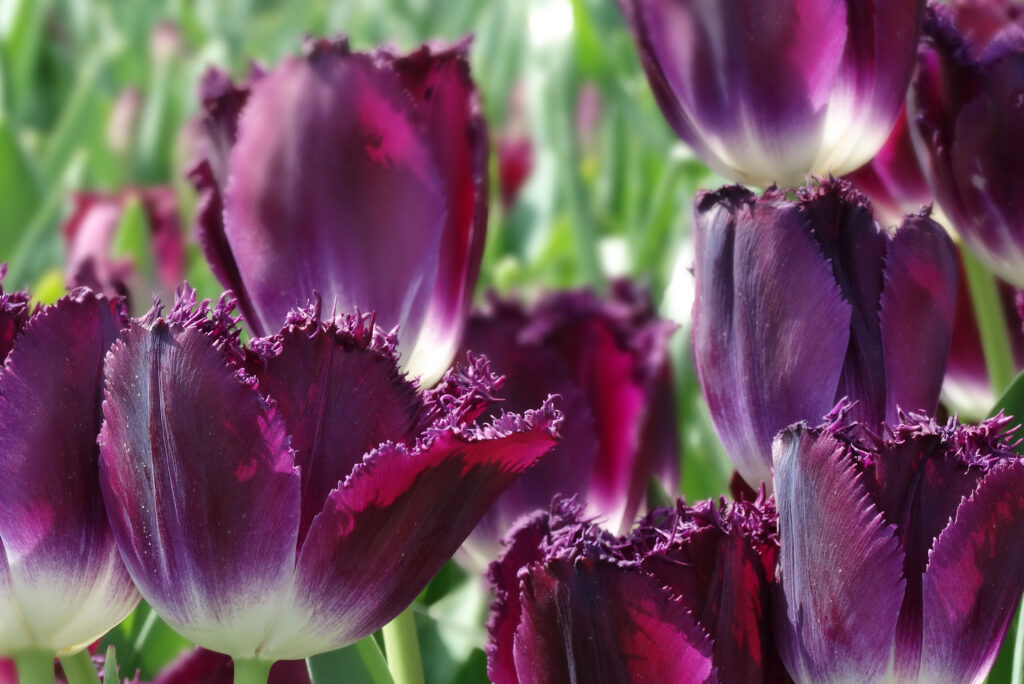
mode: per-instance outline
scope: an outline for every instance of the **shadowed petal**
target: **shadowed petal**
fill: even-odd
[[[30,308],[29,304],[30,298],[26,291],[6,292],[0,286],[0,363],[1,365],[13,346],[15,338],[19,335],[29,318]],[[0,283],[6,275],[7,267],[6,263],[0,263]]]
[[[522,418],[509,414],[487,427],[437,431],[414,448],[385,444],[368,456],[328,498],[322,513],[314,520],[299,556],[295,615],[305,614],[297,624],[287,619],[265,647],[278,658],[297,657],[349,644],[381,627],[405,608],[456,550],[500,492],[555,444],[552,430],[560,418],[548,402],[541,409]]]
[[[799,420],[824,416],[834,405],[835,393],[847,352],[850,335],[851,306],[842,297],[829,264],[825,262],[796,205],[770,193],[760,200],[743,188],[731,187],[700,195],[695,202],[696,255],[694,269],[697,289],[694,307],[693,348],[700,382],[718,433],[741,475],[754,486],[771,479],[771,440],[778,431]]]
[[[230,368],[220,340],[202,328],[207,321],[204,307],[195,312],[177,305],[168,320],[152,315],[131,325],[110,353],[106,373],[105,423],[100,436],[102,489],[122,555],[143,596],[174,628],[189,639],[229,655],[252,658],[281,612],[280,599],[292,580],[300,509],[300,478],[294,467],[283,418]]]
[[[873,505],[845,445],[825,429],[811,429],[802,424],[781,433],[775,442],[775,487],[779,517],[780,554],[779,567],[781,587],[776,608],[779,651],[790,673],[800,682],[864,682],[880,680],[888,668],[905,582],[902,578],[903,557],[893,530]]]
[[[506,682],[537,683],[563,681],[611,684],[622,682],[676,682],[686,684],[716,681],[711,660],[711,641],[686,610],[652,576],[604,560],[579,557],[574,559],[559,558],[528,566],[520,577],[522,619],[516,632],[514,646],[517,679],[498,680],[498,684]]]
[[[924,634],[920,681],[937,682],[981,682],[994,661],[1024,587],[1024,546],[1021,542],[1020,531],[1024,525],[1024,464],[1017,462],[994,469],[982,481],[972,496],[960,505],[955,518],[936,540],[924,578]]]
[[[0,538],[7,559],[0,562],[7,580],[0,579],[0,593],[13,592],[4,599],[17,604],[15,634],[4,634],[8,625],[0,626],[0,651],[30,647],[54,650],[79,648],[100,636],[126,616],[139,599],[118,554],[96,482],[98,450],[95,444],[101,421],[103,358],[125,323],[121,304],[81,289],[33,316],[17,339],[0,376],[0,524]],[[9,621],[12,612],[0,613],[0,624]]]

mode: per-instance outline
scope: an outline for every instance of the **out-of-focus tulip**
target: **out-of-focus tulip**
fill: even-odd
[[[0,344],[7,347],[7,331],[16,331],[0,371],[0,618],[0,654],[39,653],[68,656],[84,648],[122,620],[133,609],[139,598],[117,550],[98,486],[98,448],[96,442],[101,422],[103,358],[127,321],[120,302],[82,289],[28,315],[25,295],[0,294]]]
[[[919,212],[922,205],[933,203],[934,199],[929,185],[917,157],[908,125],[905,107],[901,112],[894,128],[886,142],[870,162],[845,178],[870,199],[873,212],[883,225],[897,225],[904,215]]]
[[[518,413],[538,405],[551,393],[561,395],[565,416],[560,443],[536,467],[517,480],[500,496],[462,548],[481,570],[499,555],[499,541],[522,515],[548,508],[556,494],[585,497],[589,512],[615,533],[629,529],[644,503],[651,478],[659,478],[668,492],[676,492],[679,478],[679,441],[671,370],[666,347],[675,325],[657,317],[648,294],[624,280],[614,284],[607,300],[583,290],[548,295],[529,308],[494,299],[488,311],[471,316],[463,342],[463,351],[486,355],[494,371],[506,377],[501,394],[503,401],[495,407]]]
[[[270,72],[254,71],[246,85],[236,86],[221,72],[208,72],[202,88],[208,136],[207,155],[189,174],[201,195],[197,234],[216,276],[237,295],[246,322],[257,335],[270,334],[292,308],[303,304],[314,289],[342,310],[374,310],[380,326],[399,326],[398,336],[409,353],[402,366],[432,385],[450,364],[460,339],[480,265],[487,215],[487,137],[467,59],[467,42],[441,49],[423,47],[404,57],[382,50],[370,54],[352,53],[344,42],[311,41],[304,57],[286,59]]]
[[[820,420],[844,396],[856,401],[853,416],[871,426],[896,418],[898,409],[935,411],[948,358],[957,291],[956,251],[945,231],[924,213],[908,216],[894,232],[885,231],[873,220],[866,198],[843,181],[827,180],[799,190],[795,202],[774,188],[759,197],[739,186],[700,194],[695,203],[696,253],[694,271],[696,282],[692,340],[697,374],[716,429],[740,474],[753,486],[771,481],[771,444],[776,432],[796,422]]]
[[[973,304],[966,284],[958,293],[949,360],[943,385],[943,396],[950,409],[967,418],[979,419],[989,414],[997,398],[992,390]],[[1017,290],[1004,281],[997,279],[997,286],[1016,369],[1024,368],[1024,332],[1021,315],[1017,307]],[[960,283],[967,283],[960,257]]]
[[[789,681],[774,646],[770,602],[778,546],[774,505],[763,493],[755,501],[718,504],[709,502],[654,511],[629,538],[616,538],[581,517],[582,508],[561,500],[547,513],[532,516],[517,527],[502,558],[491,566],[490,577],[497,594],[489,622],[488,674],[498,684],[525,682],[653,682],[702,683],[707,681],[769,683]]]
[[[128,296],[131,302],[149,304],[154,284],[173,292],[184,276],[185,261],[184,244],[175,194],[169,186],[125,190],[117,194],[79,193],[74,196],[74,208],[62,230],[67,247],[65,277],[69,288],[86,286],[111,296]],[[118,232],[127,204],[134,201],[140,203],[148,223],[154,274],[139,274],[139,266],[129,256],[115,254],[115,246],[120,237]],[[149,282],[146,276],[156,276],[157,282]]]
[[[938,202],[968,247],[1002,278],[1019,287],[1024,287],[1024,157],[1017,152],[1024,144],[1024,20],[1018,4],[1007,0],[977,0],[945,6],[935,5],[928,10],[919,62],[919,69],[911,88],[908,109],[922,162]]]
[[[381,333],[368,316],[345,316],[322,321],[318,305],[292,314],[279,334],[241,346],[227,297],[212,310],[186,290],[166,318],[155,310],[130,324],[107,358],[103,429],[100,434],[100,480],[119,548],[140,593],[170,625],[195,643],[239,659],[299,659],[351,643],[380,628],[407,606],[454,553],[504,487],[551,448],[559,415],[546,400],[538,411],[503,415],[488,424],[470,423],[486,407],[496,382],[482,359],[448,373],[435,390],[422,392],[399,371],[394,338]]]
[[[849,420],[842,405],[819,428],[797,425],[780,434],[775,443],[775,487],[779,517],[781,594],[777,612],[779,652],[796,682],[924,682],[935,684],[983,681],[995,657],[1024,588],[1024,541],[1019,533],[1024,522],[1024,467],[1004,429],[1010,420],[1002,416],[976,426],[937,423],[923,414],[901,414],[899,424],[876,435]]]
[[[198,647],[184,653],[168,666],[153,680],[153,684],[234,684],[234,664],[229,656]],[[276,662],[270,670],[267,684],[310,684],[310,679],[305,661],[297,660]]]
[[[706,0],[618,0],[638,42],[641,60],[656,98],[668,122],[706,164],[730,179],[757,185],[802,183],[808,174],[847,174],[871,159],[885,141],[900,110],[911,74],[925,0],[889,0],[880,3],[863,0],[735,0],[726,3]]]

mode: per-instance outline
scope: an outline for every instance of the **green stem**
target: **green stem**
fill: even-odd
[[[383,628],[383,633],[385,649],[388,666],[395,684],[424,684],[424,676],[418,638],[416,630],[414,615],[410,606]]]
[[[256,659],[235,659],[234,660],[234,684],[267,684],[269,673],[274,661]]]
[[[42,650],[28,650],[14,654],[13,658],[18,675],[18,681],[22,684],[53,684],[55,680],[54,653]]]
[[[69,684],[100,684],[100,680],[97,674],[88,650],[83,650],[74,655],[60,658],[61,664]]]
[[[1014,376],[1014,363],[1010,346],[1007,325],[1003,312],[1001,300],[997,287],[995,276],[966,248],[961,250],[969,290],[982,343],[982,347],[993,392],[997,397],[1008,387]]]
[[[1021,608],[1018,612],[1018,618],[1016,622],[1016,630],[1014,638],[1014,645],[1012,667],[1011,684],[1024,684],[1024,628],[1021,627],[1024,622],[1024,603]]]

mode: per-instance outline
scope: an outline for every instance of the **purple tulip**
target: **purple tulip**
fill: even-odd
[[[184,277],[185,262],[184,240],[179,218],[175,193],[169,186],[125,190],[117,194],[79,193],[74,196],[74,209],[62,229],[67,248],[66,280],[69,288],[86,286],[111,296],[131,294],[132,301],[149,303],[153,284],[143,280],[142,275],[156,275],[158,280],[157,284],[172,292]],[[113,253],[124,211],[128,203],[133,200],[139,202],[147,218],[149,225],[154,274],[138,274],[139,266],[129,258]]]
[[[0,351],[6,352],[0,374],[0,559],[0,654],[14,654],[31,650],[67,656],[83,649],[130,614],[139,597],[121,560],[98,487],[98,448],[96,442],[101,422],[103,358],[127,321],[121,303],[80,288],[51,306],[39,308],[29,316],[25,294],[0,293]]]
[[[797,682],[981,682],[992,665],[1024,587],[1024,546],[1020,533],[1024,520],[1024,467],[1005,428],[1010,419],[1001,415],[978,426],[959,425],[954,419],[942,426],[922,414],[901,414],[899,424],[876,435],[850,420],[842,404],[819,428],[797,425],[782,433],[775,442],[775,487],[779,514],[781,595],[778,607],[780,654]]]
[[[198,645],[238,658],[270,660],[302,658],[349,644],[375,631],[405,608],[456,550],[504,487],[551,448],[559,416],[548,401],[523,415],[504,414],[486,425],[470,422],[486,408],[497,381],[481,358],[448,373],[435,390],[422,392],[399,371],[394,338],[381,333],[368,315],[320,319],[319,305],[291,313],[281,333],[241,346],[227,296],[211,311],[207,301],[195,306],[193,292],[185,291],[166,318],[156,309],[130,325],[108,356],[100,464],[101,484],[120,551],[141,594],[171,626]]]
[[[911,74],[925,0],[826,0],[734,0],[727,2],[688,0],[618,0],[638,43],[641,60],[656,98],[668,122],[705,163],[729,179],[758,185],[803,183],[807,173],[847,174],[871,159],[886,140],[900,110]]]
[[[886,142],[870,162],[845,178],[870,199],[874,213],[884,225],[897,225],[904,215],[918,212],[922,205],[933,203],[934,198],[915,151],[904,107],[900,112],[895,126]]]
[[[735,682],[789,682],[774,646],[769,603],[778,548],[774,504],[763,496],[752,502],[720,503],[704,502],[692,508],[682,505],[653,512],[629,538],[616,538],[582,517],[582,507],[562,500],[550,512],[527,518],[510,537],[510,546],[500,560],[492,565],[489,576],[498,594],[489,620],[488,675],[497,684],[524,682]]]
[[[490,360],[493,370],[506,376],[500,408],[517,412],[537,405],[552,392],[561,396],[566,417],[561,430],[562,440],[540,464],[508,487],[462,547],[477,568],[484,569],[500,552],[500,540],[520,517],[536,510],[547,510],[555,494],[585,496],[591,514],[599,517],[609,529],[618,532],[629,528],[644,503],[651,478],[659,478],[669,492],[677,491],[679,475],[679,441],[671,370],[666,345],[675,325],[657,317],[648,294],[624,280],[613,285],[610,296],[602,300],[585,291],[548,294],[528,309],[510,302],[493,299],[489,310],[470,317],[462,350],[483,354]]]
[[[894,233],[881,229],[872,217],[867,200],[844,181],[828,180],[796,191],[796,200],[773,188],[760,197],[736,185],[699,195],[695,203],[696,283],[692,340],[697,374],[716,429],[739,472],[753,487],[771,480],[771,442],[777,432],[795,422],[820,420],[844,396],[856,401],[853,416],[871,426],[896,418],[898,409],[935,411],[949,352],[957,285],[956,251],[946,233],[924,213],[908,216]]]
[[[487,137],[467,59],[467,41],[448,48],[423,47],[404,57],[382,50],[367,54],[351,52],[345,42],[313,41],[304,57],[287,58],[267,74],[255,69],[247,84],[238,87],[217,70],[206,74],[202,88],[208,137],[206,157],[190,173],[201,196],[197,232],[215,275],[236,294],[246,322],[257,335],[266,335],[315,289],[341,310],[375,310],[379,326],[398,327],[403,346],[411,351],[403,366],[428,385],[436,381],[452,361],[467,315],[482,256],[487,214]]]
[[[1024,143],[1024,16],[1018,4],[1004,0],[975,1],[928,8],[918,72],[911,89],[908,105],[924,168],[939,203],[966,244],[999,276],[1017,286],[1024,287],[1024,157],[1016,152]]]

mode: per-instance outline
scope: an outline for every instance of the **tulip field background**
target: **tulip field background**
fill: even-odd
[[[176,191],[186,232],[190,235],[196,194],[184,177],[193,155],[188,124],[198,109],[197,81],[208,65],[219,65],[242,76],[250,60],[269,66],[300,49],[304,36],[347,35],[357,51],[389,43],[404,52],[430,39],[452,41],[472,33],[471,64],[488,124],[491,143],[490,205],[487,240],[477,297],[490,290],[527,295],[548,289],[588,286],[601,290],[612,277],[629,276],[649,287],[661,314],[680,324],[672,343],[681,437],[682,492],[687,502],[726,493],[732,469],[714,434],[690,361],[688,323],[692,289],[691,202],[698,188],[714,188],[726,182],[707,169],[672,132],[657,108],[620,10],[611,0],[109,0],[0,0],[0,260],[10,264],[5,289],[28,287],[40,302],[53,302],[64,292],[64,245],[60,233],[74,191],[170,184]],[[483,583],[450,562],[414,604],[427,681],[439,684],[486,682],[484,621],[488,599]],[[115,646],[123,676],[139,670],[145,682],[189,645],[143,606],[103,640]],[[386,683],[389,674],[355,646],[313,659],[313,672],[349,672],[346,683]],[[503,202],[497,149],[526,142],[530,150],[529,174],[513,202]],[[126,211],[117,251],[152,269],[144,212]],[[221,290],[192,238],[188,239],[187,278],[203,297],[217,298]],[[988,681],[1011,681],[1008,648]],[[135,316],[150,304],[135,300]]]

